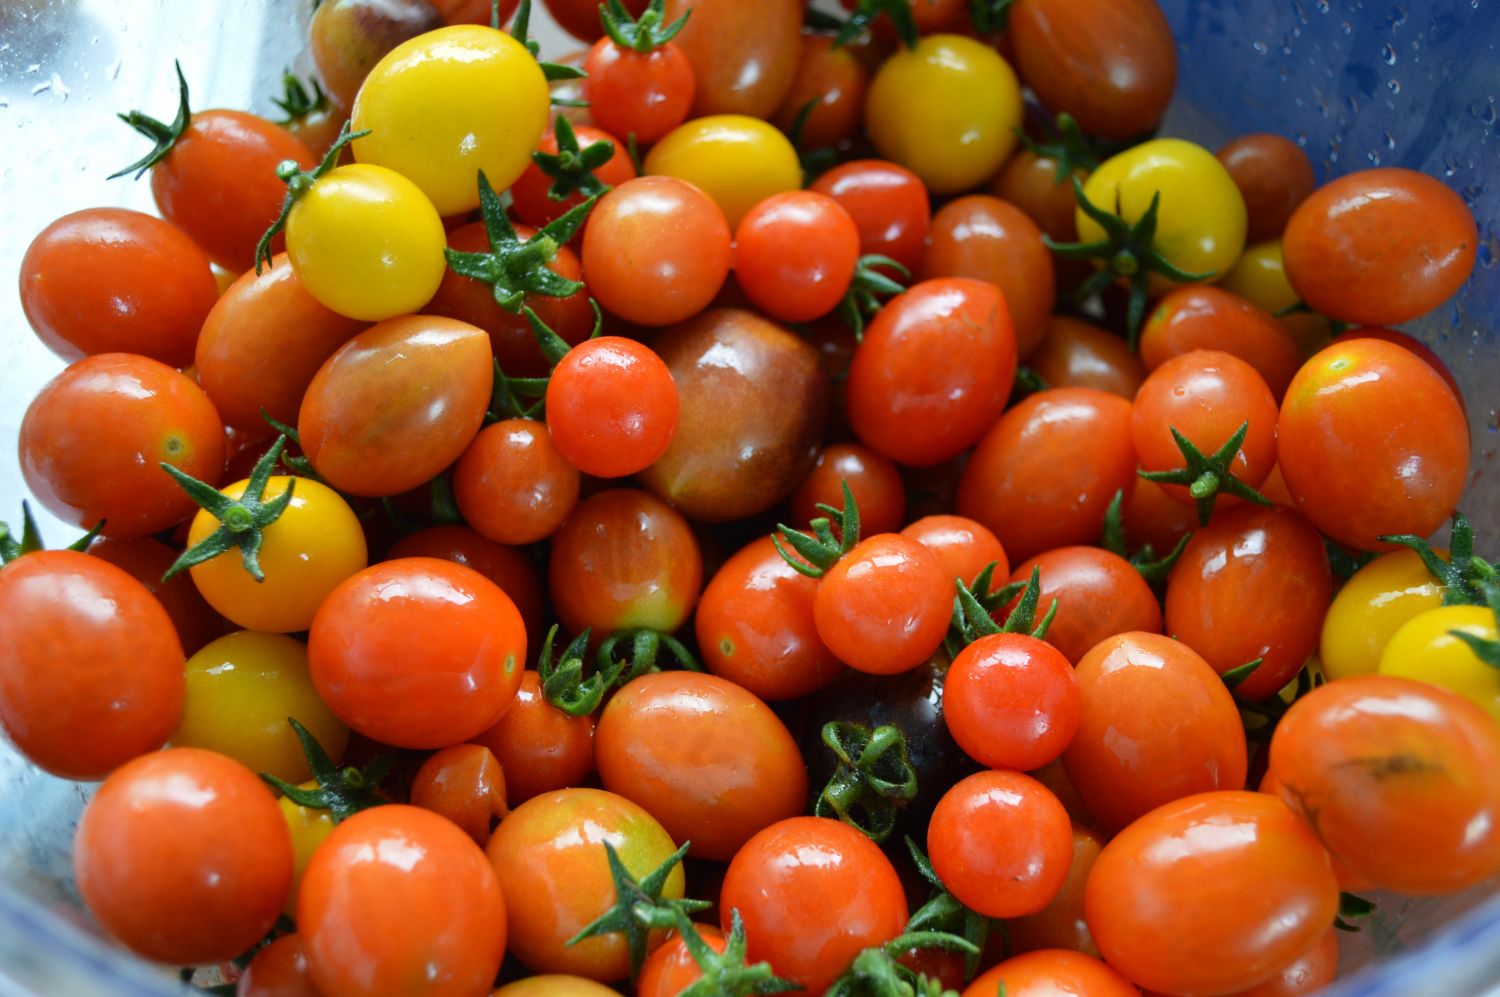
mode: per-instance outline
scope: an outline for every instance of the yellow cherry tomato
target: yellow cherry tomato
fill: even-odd
[[[1387,644],[1398,630],[1411,619],[1440,606],[1445,588],[1429,571],[1416,552],[1404,549],[1384,554],[1359,569],[1335,596],[1325,617],[1320,642],[1320,653],[1324,672],[1331,681],[1375,673]]]
[[[645,173],[672,176],[695,185],[715,201],[723,211],[732,231],[747,212],[767,196],[801,188],[802,173],[797,154],[789,140],[775,127],[759,119],[742,115],[724,114],[692,119],[667,134],[650,150],[643,164]]]
[[[277,633],[307,630],[322,600],[335,586],[368,565],[365,538],[356,515],[336,491],[312,479],[271,476],[264,493],[266,501],[275,498],[295,481],[293,497],[279,518],[265,527],[258,557],[265,579],[259,582],[244,568],[240,549],[234,548],[190,568],[191,577],[206,601],[223,616],[246,629]],[[196,546],[219,527],[219,521],[207,511],[198,512],[189,529],[188,546]],[[248,483],[245,479],[221,490],[227,496],[238,501]]]
[[[352,113],[352,130],[371,132],[352,143],[356,161],[393,168],[416,184],[443,216],[457,215],[478,207],[477,172],[482,170],[496,191],[509,187],[524,171],[549,121],[550,90],[536,59],[512,36],[485,26],[456,25],[427,32],[396,46],[373,67],[360,89]]]
[[[336,168],[312,184],[291,208],[286,225],[287,252],[297,277],[310,294],[327,307],[349,317],[373,322],[418,311],[431,299],[446,272],[446,237],[441,218],[423,192],[403,175],[382,166],[358,163]]]
[[[1084,192],[1092,204],[1134,225],[1147,211],[1154,196],[1160,193],[1154,247],[1170,264],[1190,273],[1210,273],[1220,279],[1233,267],[1244,247],[1247,218],[1244,200],[1226,169],[1212,153],[1198,145],[1178,139],[1156,139],[1131,148],[1105,161],[1084,183]],[[1076,217],[1080,242],[1088,243],[1103,239],[1106,234],[1100,225],[1079,208]],[[1177,284],[1155,273],[1151,274],[1152,294],[1163,293]]]
[[[604,985],[582,977],[557,974],[546,974],[528,977],[502,986],[494,990],[491,997],[617,997],[617,992]]]
[[[289,917],[294,917],[300,884],[307,866],[314,852],[331,833],[335,826],[331,812],[325,809],[305,807],[284,796],[278,799],[278,805],[291,833],[294,857],[294,874],[293,885],[284,910]],[[299,784],[298,789],[314,791],[320,788],[317,780],[310,780]]]
[[[1006,61],[990,46],[961,35],[935,34],[922,38],[915,49],[901,49],[884,62],[869,87],[865,108],[865,124],[871,139],[883,156],[913,170],[933,194],[957,193],[977,186],[997,173],[1014,147],[1024,111],[1017,77]]]
[[[1236,263],[1218,283],[1221,287],[1244,298],[1277,318],[1293,337],[1304,356],[1310,356],[1328,345],[1333,335],[1327,318],[1314,312],[1300,311],[1277,315],[1300,300],[1286,277],[1280,239],[1274,239],[1247,247]]]
[[[1483,662],[1468,644],[1450,633],[1456,630],[1483,640],[1497,640],[1496,616],[1487,606],[1455,605],[1428,610],[1410,619],[1389,639],[1379,661],[1378,674],[1425,681],[1440,686],[1476,704],[1500,722],[1500,669]]]
[[[301,642],[281,634],[240,631],[212,641],[187,660],[185,667],[186,692],[181,720],[171,739],[172,745],[204,748],[228,755],[258,773],[269,773],[294,784],[312,775],[302,747],[287,718],[295,718],[315,737],[334,762],[341,759],[350,731],[318,697],[308,672],[306,648]]]

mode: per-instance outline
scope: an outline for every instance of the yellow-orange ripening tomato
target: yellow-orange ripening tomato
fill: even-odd
[[[692,184],[710,196],[723,211],[730,228],[734,228],[751,208],[770,195],[800,188],[802,173],[795,149],[782,133],[766,122],[743,115],[725,114],[694,119],[669,132],[652,148],[643,165],[645,174],[672,176]]]

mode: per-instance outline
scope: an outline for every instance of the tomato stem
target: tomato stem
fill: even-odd
[[[1444,587],[1441,605],[1481,605],[1487,601],[1483,583],[1497,576],[1497,569],[1493,564],[1474,554],[1474,531],[1468,518],[1456,510],[1452,518],[1449,555],[1446,559],[1437,553],[1424,538],[1410,534],[1378,536],[1381,542],[1398,544],[1416,552],[1433,577]]]
[[[769,994],[801,989],[799,984],[775,976],[769,962],[763,961],[747,965],[747,941],[742,915],[737,907],[730,910],[731,925],[723,952],[716,951],[707,944],[685,912],[680,910],[674,911],[675,928],[700,971],[700,977],[678,993],[678,997],[747,997],[751,995]]]
[[[836,314],[854,331],[856,342],[862,342],[866,321],[877,313],[882,306],[879,296],[892,296],[902,294],[906,289],[905,285],[881,272],[876,267],[888,267],[906,279],[910,277],[909,269],[892,258],[877,254],[866,254],[858,259],[848,290],[836,308]]]
[[[883,725],[872,729],[863,725],[841,721],[830,721],[821,729],[821,739],[837,758],[836,769],[814,803],[814,815],[840,820],[877,842],[883,842],[893,830],[899,809],[916,797],[918,788],[917,773],[910,760],[907,743],[902,731],[893,725]]]
[[[176,116],[171,124],[166,124],[140,111],[133,110],[117,116],[124,122],[154,142],[153,148],[143,157],[106,178],[115,179],[134,172],[136,181],[170,152],[190,124],[189,90],[179,62],[173,61],[179,85],[179,103]]]
[[[351,133],[350,122],[345,121],[336,140],[330,147],[324,157],[312,171],[303,171],[295,160],[283,160],[276,168],[276,176],[288,185],[288,191],[277,218],[261,237],[257,244],[255,254],[255,271],[258,276],[264,266],[269,266],[271,261],[270,244],[274,237],[285,228],[291,211],[299,199],[307,193],[317,181],[334,169],[343,150],[355,140],[370,134],[369,129]]]
[[[607,841],[603,843],[616,895],[616,902],[612,907],[566,942],[569,946],[595,936],[622,933],[630,955],[631,968],[630,979],[634,984],[645,958],[651,930],[678,928],[678,917],[711,907],[708,901],[685,899],[668,900],[661,897],[669,875],[688,851],[690,843],[686,842],[647,876],[637,881],[623,865],[613,845]]]
[[[974,911],[955,898],[935,873],[928,858],[908,835],[904,840],[917,872],[932,888],[929,900],[913,913],[906,926],[906,932],[941,932],[962,938],[973,947],[973,951],[965,951],[965,980],[971,980],[977,972],[980,956],[986,944],[991,924],[990,919]]]
[[[587,628],[570,642],[555,661],[553,655],[553,648],[559,629],[555,623],[547,633],[538,657],[537,670],[544,697],[553,707],[571,716],[587,716],[597,709],[614,678],[597,670],[585,679],[583,673],[591,630]]]
[[[529,24],[531,13],[531,0],[521,0],[512,22],[511,35],[524,46],[537,61],[547,82],[585,78],[587,75],[581,68],[543,61],[539,58],[540,44],[529,37]],[[492,7],[492,21],[497,19],[498,8]]]
[[[315,737],[294,718],[287,718],[301,745],[313,776],[318,785],[316,789],[305,789],[291,784],[270,773],[260,773],[262,780],[299,806],[328,811],[335,824],[362,810],[390,802],[378,793],[378,788],[393,766],[396,757],[388,751],[375,758],[363,770],[350,766],[339,770]]]
[[[593,172],[614,158],[615,144],[601,139],[581,148],[572,124],[566,116],[558,114],[554,123],[554,134],[559,148],[556,154],[535,151],[531,154],[533,161],[542,172],[553,179],[547,193],[548,199],[562,201],[578,192],[587,198],[600,196],[613,188],[596,177]]]
[[[1123,489],[1118,489],[1107,508],[1104,522],[1101,547],[1127,560],[1150,585],[1157,586],[1164,582],[1181,556],[1192,534],[1184,534],[1167,556],[1157,559],[1152,545],[1148,542],[1133,553],[1128,552],[1124,540],[1122,523]]]
[[[889,941],[862,951],[854,958],[848,971],[825,990],[825,997],[911,997],[916,994],[925,997],[956,997],[956,992],[945,990],[937,980],[930,980],[898,962],[900,956],[913,949],[944,949],[978,957],[979,948],[963,937],[940,931],[908,931]]]
[[[263,499],[265,488],[287,441],[283,433],[256,463],[240,499],[231,499],[221,491],[165,462],[159,464],[194,500],[198,505],[218,519],[221,525],[199,543],[185,550],[168,569],[161,579],[166,582],[183,570],[212,559],[236,547],[240,550],[242,567],[259,583],[265,580],[257,555],[263,543],[263,531],[280,517],[292,500],[296,480],[289,480],[285,491],[267,502]]]
[[[1039,640],[1043,640],[1057,612],[1058,601],[1054,598],[1046,614],[1039,623],[1034,622],[1039,599],[1040,574],[1038,565],[1033,565],[1032,573],[1026,582],[1012,582],[982,598],[975,592],[988,590],[990,576],[997,564],[993,562],[977,575],[972,585],[967,585],[960,579],[955,580],[957,589],[951,625],[951,632],[957,635],[957,641],[947,644],[951,655],[984,636],[1005,633],[1026,633]],[[1016,597],[1017,593],[1021,596],[1015,608],[1009,613],[1003,625],[993,619],[992,612]]]
[[[608,0],[599,7],[602,31],[620,48],[646,54],[674,39],[682,30],[693,11],[689,7],[679,18],[669,24],[665,24],[665,0],[652,0],[639,18],[633,18],[620,0]]]
[[[1248,432],[1248,421],[1244,421],[1217,451],[1206,455],[1174,426],[1168,427],[1185,461],[1184,467],[1162,471],[1138,470],[1140,477],[1157,483],[1186,485],[1195,503],[1200,526],[1209,524],[1218,494],[1225,493],[1265,506],[1274,504],[1252,487],[1234,476],[1229,469]]]
[[[0,565],[7,564],[23,555],[45,549],[45,545],[30,507],[29,502],[23,499],[21,504],[22,514],[22,532],[18,540],[7,523],[0,521]],[[80,552],[85,552],[107,523],[101,519],[92,529],[69,545],[65,549]]]

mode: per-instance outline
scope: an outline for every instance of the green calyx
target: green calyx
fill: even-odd
[[[792,568],[809,577],[819,578],[859,542],[860,522],[858,506],[846,481],[841,481],[845,504],[842,511],[821,503],[816,507],[828,515],[813,519],[809,524],[810,533],[801,532],[785,524],[778,524],[778,533],[772,535],[773,544],[780,555]],[[782,543],[783,539],[800,556],[793,556]],[[839,535],[833,534],[836,527]]]
[[[767,961],[747,965],[747,942],[744,925],[739,909],[730,910],[731,926],[723,952],[716,951],[706,943],[691,920],[680,910],[674,913],[675,927],[685,946],[700,970],[700,978],[678,993],[678,997],[748,997],[752,995],[766,995],[800,989],[800,984],[777,977]]]
[[[965,980],[971,980],[977,972],[980,956],[986,944],[991,924],[990,919],[972,910],[957,900],[936,875],[928,858],[911,838],[907,837],[905,842],[918,874],[933,888],[929,900],[912,915],[906,927],[907,932],[926,931],[937,931],[960,937],[973,946],[973,951],[965,951]]]
[[[901,808],[915,798],[918,790],[917,773],[910,760],[907,743],[901,730],[893,725],[885,725],[872,729],[867,726],[840,721],[833,721],[824,725],[821,732],[822,741],[837,758],[836,770],[815,801],[814,815],[839,820],[879,843],[889,837]]]
[[[317,166],[311,171],[304,171],[296,160],[283,160],[276,168],[276,175],[287,185],[288,190],[278,217],[261,237],[257,244],[255,254],[255,271],[258,276],[264,266],[269,266],[271,261],[271,243],[274,237],[285,228],[291,211],[297,202],[316,182],[334,169],[343,150],[353,141],[370,134],[369,130],[350,132],[350,123],[346,121],[342,127],[338,137]]]
[[[650,931],[680,927],[678,918],[712,906],[709,902],[690,899],[669,900],[662,897],[668,877],[689,849],[690,843],[686,842],[657,868],[637,881],[622,863],[613,845],[606,841],[604,846],[616,896],[615,904],[566,943],[571,946],[591,937],[615,933],[623,934],[630,956],[632,985],[638,976],[646,955]]]
[[[0,521],[0,565],[7,564],[26,554],[46,549],[28,502],[23,500],[21,504],[22,514],[22,530],[18,539],[7,522]],[[100,534],[105,525],[106,520],[100,520],[90,531],[70,544],[65,549],[83,553]]]
[[[326,94],[315,77],[310,77],[308,81],[312,89],[311,93],[300,79],[288,69],[283,74],[283,96],[272,101],[286,115],[281,124],[286,125],[301,121],[312,114],[328,110],[330,105]]]
[[[1026,634],[1038,640],[1044,640],[1058,609],[1058,601],[1055,597],[1040,622],[1035,621],[1040,595],[1040,567],[1035,564],[1026,583],[1012,582],[982,598],[975,593],[987,589],[988,575],[996,567],[993,562],[978,574],[972,587],[957,579],[951,630],[961,636],[963,647],[985,636],[1005,633]],[[997,623],[990,613],[1016,596],[1018,591],[1021,597],[1002,625]]]
[[[1165,581],[1185,549],[1191,537],[1191,533],[1183,535],[1169,554],[1157,559],[1153,546],[1148,542],[1134,552],[1128,552],[1124,540],[1122,520],[1123,500],[1123,489],[1116,492],[1106,510],[1101,547],[1123,558],[1135,568],[1148,583],[1157,585]]]
[[[554,131],[558,147],[557,154],[533,152],[532,159],[539,169],[554,180],[548,190],[549,200],[562,201],[576,193],[588,198],[597,198],[613,188],[597,178],[593,171],[610,161],[615,155],[615,147],[610,141],[600,140],[581,148],[574,129],[568,118],[560,114],[555,118]]]
[[[298,738],[318,787],[310,790],[295,786],[270,773],[260,773],[262,780],[299,806],[329,811],[335,824],[360,811],[390,802],[378,794],[379,786],[393,766],[396,757],[390,753],[381,754],[362,769],[353,767],[337,768],[314,736],[294,718],[287,718]]]
[[[978,33],[984,35],[993,34],[1004,30],[1007,26],[1009,12],[1014,0],[969,0],[968,7],[971,22]]]
[[[1484,638],[1454,628],[1449,634],[1469,646],[1478,659],[1486,664],[1500,669],[1500,639]],[[1500,632],[1500,585],[1491,579],[1486,579],[1481,586],[1482,592],[1495,620],[1496,629]]]
[[[554,660],[553,649],[559,628],[555,623],[547,633],[538,657],[537,670],[544,697],[555,708],[571,716],[586,716],[597,709],[611,684],[609,678],[596,670],[585,678],[584,671],[591,630],[586,629],[571,641]]]
[[[1244,442],[1248,429],[1247,420],[1212,454],[1206,455],[1173,426],[1170,431],[1185,461],[1185,467],[1164,471],[1137,471],[1141,477],[1154,482],[1187,486],[1196,507],[1200,526],[1206,526],[1210,521],[1217,496],[1223,492],[1263,506],[1272,506],[1273,502],[1231,474],[1230,467]]]
[[[256,463],[240,499],[232,499],[219,490],[165,462],[160,465],[193,499],[198,505],[218,519],[221,525],[202,541],[184,551],[162,576],[164,582],[186,569],[219,556],[234,548],[240,549],[244,569],[258,582],[264,581],[264,573],[259,563],[258,554],[263,542],[263,531],[280,517],[292,499],[295,481],[289,481],[285,491],[268,501],[264,500],[264,491],[286,443],[286,436],[282,434]]]
[[[1039,157],[1049,159],[1055,163],[1054,182],[1060,185],[1079,172],[1089,173],[1096,169],[1101,161],[1117,150],[1110,148],[1103,148],[1084,134],[1074,118],[1066,112],[1059,112],[1052,121],[1042,120],[1044,137],[1041,143],[1031,138],[1018,128],[1016,132],[1021,145]]]
[[[1104,238],[1093,242],[1057,243],[1045,234],[1042,241],[1052,252],[1069,259],[1103,260],[1104,266],[1088,278],[1078,290],[1078,299],[1085,299],[1097,293],[1116,278],[1126,278],[1129,286],[1129,301],[1127,311],[1127,332],[1130,349],[1135,349],[1149,293],[1149,277],[1154,272],[1181,284],[1207,280],[1215,276],[1214,272],[1194,273],[1183,270],[1167,260],[1154,244],[1161,196],[1159,191],[1154,193],[1147,211],[1132,226],[1121,217],[1117,190],[1114,213],[1101,209],[1088,199],[1081,182],[1075,175],[1072,179],[1076,201],[1080,209],[1104,230]]]
[[[882,945],[865,949],[856,956],[847,972],[836,980],[825,992],[825,997],[951,997],[957,997],[957,992],[944,989],[939,981],[930,979],[911,970],[896,960],[912,949],[942,949],[977,956],[979,951],[974,944],[959,936],[939,931],[908,931]]]
[[[879,254],[867,254],[859,258],[847,292],[834,311],[854,332],[857,343],[862,340],[866,322],[878,312],[882,305],[880,296],[893,296],[903,293],[907,288],[901,283],[873,268],[882,266],[892,268],[904,278],[910,278],[910,271],[897,261]]]
[[[492,287],[495,300],[501,308],[514,314],[522,314],[526,294],[531,293],[554,297],[568,297],[583,289],[583,283],[564,278],[550,268],[559,248],[577,233],[598,198],[592,197],[569,210],[525,240],[521,240],[506,215],[502,201],[493,189],[483,171],[478,172],[480,209],[491,247],[488,252],[471,253],[445,248],[444,252],[449,268],[460,275],[480,281]]]
[[[1257,671],[1264,662],[1264,657],[1258,657],[1244,664],[1231,669],[1221,674],[1221,678],[1227,688],[1234,691]]]
[[[143,157],[106,178],[115,179],[133,172],[137,180],[169,153],[190,124],[189,90],[179,62],[173,61],[179,85],[179,103],[176,116],[171,124],[164,123],[140,111],[132,111],[117,115],[120,119],[154,142],[153,148]]]
[[[617,632],[604,639],[597,649],[594,668],[586,674],[586,661],[591,630],[586,629],[571,641],[555,659],[553,650],[559,628],[554,624],[544,640],[538,659],[537,669],[544,697],[557,709],[572,716],[585,716],[596,710],[609,690],[620,687],[641,676],[663,670],[664,665],[692,671],[702,671],[702,666],[685,646],[671,635],[645,628]]]
[[[840,48],[862,37],[882,15],[887,18],[907,48],[915,48],[920,40],[917,26],[911,11],[911,0],[859,0],[853,10],[843,19],[809,7],[806,19],[807,26],[815,30],[835,33],[833,48]]]
[[[548,83],[557,81],[584,78],[588,75],[580,68],[544,61],[539,58],[540,44],[529,37],[529,23],[532,6],[531,0],[521,0],[512,22],[511,35],[526,48],[537,61]],[[492,24],[498,31],[498,4],[493,4],[492,9]]]
[[[672,40],[681,32],[692,12],[691,7],[669,25],[665,23],[665,0],[652,0],[639,18],[633,18],[620,0],[608,0],[599,6],[601,26],[605,34],[620,48],[644,54],[648,53]]]
[[[1377,538],[1382,542],[1399,544],[1416,552],[1432,575],[1444,588],[1442,605],[1482,605],[1487,603],[1485,586],[1496,582],[1500,575],[1495,565],[1474,554],[1474,532],[1470,521],[1460,512],[1455,512],[1452,521],[1449,556],[1446,560],[1437,554],[1425,539],[1411,534],[1383,535]]]
[[[692,653],[679,641],[669,634],[649,628],[640,628],[617,632],[604,639],[599,645],[596,661],[598,672],[607,675],[611,686],[620,687],[639,677],[662,671],[666,665],[681,670],[700,672],[704,669]]]
[[[1357,932],[1363,929],[1353,922],[1369,917],[1377,908],[1375,903],[1348,892],[1339,892],[1339,910],[1334,923],[1336,929],[1347,932]]]
[[[494,363],[494,372],[491,404],[486,415],[487,424],[511,418],[541,419],[545,412],[545,397],[549,376],[525,378],[506,376],[497,359]],[[546,324],[532,308],[523,305],[522,313],[531,328],[539,348],[550,369],[555,367],[571,348],[567,342]],[[597,338],[602,333],[602,312],[595,300],[589,299],[594,315],[594,323],[589,339]]]

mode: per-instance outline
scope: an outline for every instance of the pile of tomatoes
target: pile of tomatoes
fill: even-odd
[[[1340,929],[1357,931],[1367,889],[1428,896],[1473,888],[1500,873],[1500,583],[1459,512],[1471,442],[1458,386],[1431,350],[1391,327],[1438,308],[1466,281],[1476,255],[1475,221],[1442,183],[1405,169],[1368,169],[1317,186],[1306,155],[1285,138],[1249,134],[1216,152],[1154,132],[1174,90],[1175,45],[1154,0],[846,0],[840,17],[796,0],[546,0],[553,17],[591,48],[559,63],[540,62],[517,0],[323,0],[310,21],[317,83],[288,79],[284,122],[193,105],[185,78],[174,120],[124,115],[155,147],[123,173],[148,175],[160,217],[105,207],[63,216],[34,238],[21,269],[21,300],[34,331],[70,364],[32,400],[19,436],[20,467],[37,502],[89,533],[68,549],[42,550],[29,519],[0,533],[0,726],[40,769],[97,786],[73,845],[78,894],[106,933],[150,961],[214,971],[238,995],[717,994],[1306,995],[1334,978]],[[1452,520],[1449,550],[1425,541]]]

